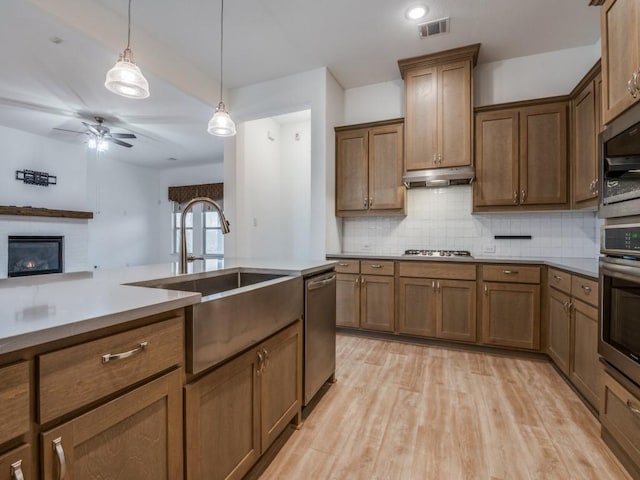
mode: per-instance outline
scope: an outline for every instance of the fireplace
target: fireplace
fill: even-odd
[[[63,273],[63,236],[8,236],[8,277],[13,277],[57,273]]]

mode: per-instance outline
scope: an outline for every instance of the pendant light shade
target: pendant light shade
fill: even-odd
[[[130,47],[131,19],[131,0],[129,0],[128,15],[128,35],[127,46],[124,51],[120,54],[116,63],[106,74],[105,86],[109,91],[128,98],[141,99],[147,98],[150,95],[148,82],[142,73],[140,69],[133,60],[133,53]]]
[[[236,135],[236,128],[235,124],[226,110],[223,102],[220,102],[213,116],[208,123],[208,133],[216,136],[229,137]]]
[[[220,70],[221,74],[220,83],[220,101],[213,116],[209,121],[207,130],[211,135],[223,137],[230,137],[236,135],[236,126],[226,109],[222,99],[223,87],[223,46],[224,32],[223,28],[224,24],[224,0],[221,0],[221,22],[220,45]]]

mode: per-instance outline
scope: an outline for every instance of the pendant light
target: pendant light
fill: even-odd
[[[129,0],[128,13],[128,33],[127,46],[124,51],[120,54],[116,63],[106,74],[105,86],[109,91],[128,98],[141,99],[147,98],[150,95],[148,82],[143,75],[139,67],[134,63],[132,50],[130,48],[131,18],[131,0]]]
[[[213,135],[223,137],[230,137],[236,135],[236,128],[235,124],[228,113],[222,100],[223,84],[223,43],[224,5],[224,0],[221,0],[220,54],[220,101],[213,116],[209,121],[207,131]]]

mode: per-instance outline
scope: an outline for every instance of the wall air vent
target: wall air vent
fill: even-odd
[[[439,34],[448,33],[450,30],[450,17],[444,18],[432,21],[422,24],[418,25],[419,34],[420,38],[424,38]]]

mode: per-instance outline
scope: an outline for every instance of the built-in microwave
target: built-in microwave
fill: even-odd
[[[640,103],[610,123],[605,131],[601,133],[599,137],[600,150],[599,161],[600,179],[599,183],[600,199],[600,206],[599,213],[602,218],[609,218],[636,215],[640,215]]]

